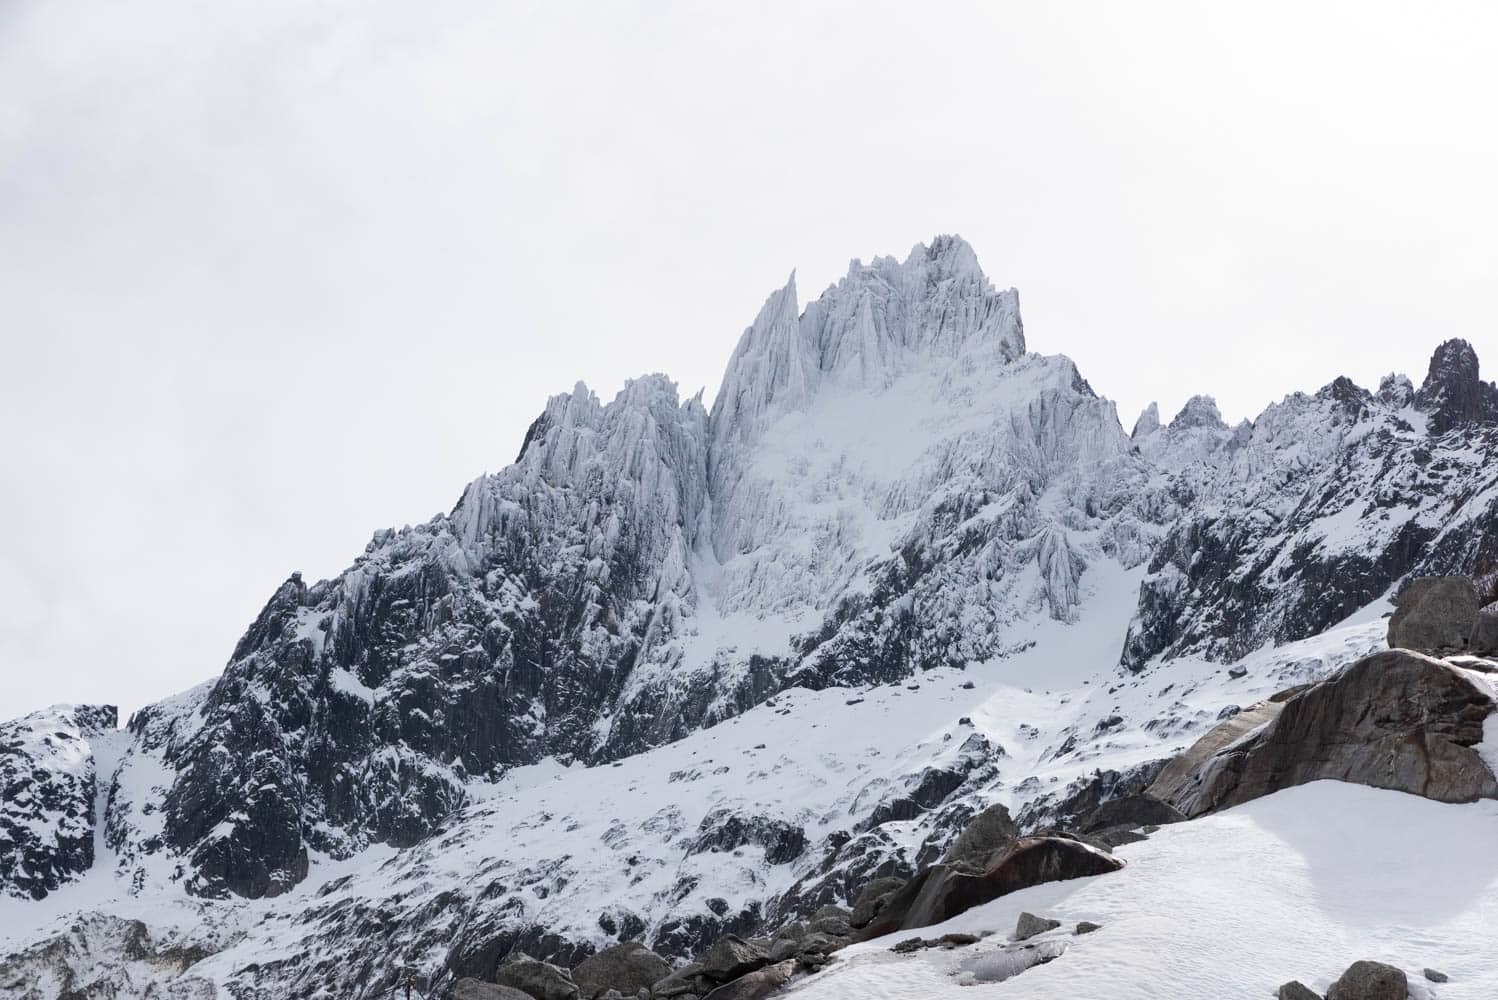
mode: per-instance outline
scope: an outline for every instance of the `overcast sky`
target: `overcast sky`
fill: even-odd
[[[264,600],[293,569],[320,578],[347,566],[375,530],[447,511],[468,479],[508,463],[546,397],[582,379],[608,398],[632,375],[658,370],[711,397],[737,336],[794,266],[803,296],[816,294],[856,257],[898,254],[940,232],[966,236],[995,284],[1018,286],[1031,350],[1071,355],[1098,391],[1118,401],[1126,425],[1153,398],[1167,417],[1193,392],[1214,393],[1230,421],[1344,373],[1369,386],[1390,369],[1420,377],[1435,343],[1462,335],[1498,370],[1498,27],[1493,4],[1016,4],[604,3],[6,0],[0,21],[0,719],[56,701],[115,702],[127,711],[215,675]]]

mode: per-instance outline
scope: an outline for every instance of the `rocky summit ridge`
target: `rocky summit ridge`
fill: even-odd
[[[565,959],[642,936],[667,956],[685,956],[727,931],[751,933],[854,897],[862,883],[929,865],[981,807],[1000,798],[1020,817],[1059,809],[1057,787],[1108,762],[1122,788],[1222,709],[1178,694],[1144,696],[1145,684],[1218,697],[1217,664],[1258,664],[1265,684],[1318,679],[1369,650],[1366,631],[1327,631],[1381,607],[1409,577],[1452,573],[1489,582],[1498,571],[1498,393],[1464,340],[1441,343],[1420,386],[1392,375],[1373,393],[1342,378],[1230,428],[1209,396],[1196,395],[1166,424],[1152,405],[1129,432],[1068,358],[1027,352],[1017,292],[994,288],[961,238],[941,236],[907,256],[860,263],[802,309],[793,278],[769,298],[734,350],[711,412],[659,374],[633,380],[608,403],[582,385],[548,400],[511,465],[469,483],[450,512],[409,528],[380,531],[343,574],[310,584],[295,574],[275,590],[214,681],[136,712],[121,734],[85,710],[62,708],[11,723],[0,733],[0,763],[35,788],[0,814],[1,859],[0,892],[30,901],[89,883],[99,899],[168,900],[177,932],[196,941],[182,910],[318,894],[297,934],[212,941],[225,957],[217,981],[323,996],[379,982],[389,963],[335,964],[333,956],[383,926],[405,961],[460,972],[514,951]],[[617,817],[559,797],[563,788],[608,799]],[[638,802],[615,801],[597,776],[615,776]],[[807,739],[807,727],[847,723],[843,736]],[[721,748],[734,732],[751,733],[734,761]]]

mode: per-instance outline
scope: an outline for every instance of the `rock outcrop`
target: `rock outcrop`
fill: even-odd
[[[1321,779],[1335,779],[1406,792],[1449,803],[1498,797],[1498,781],[1474,748],[1483,741],[1483,722],[1496,708],[1487,688],[1463,670],[1436,659],[1398,648],[1361,659],[1331,678],[1279,701],[1262,703],[1222,723],[1164,769],[1148,792],[1189,817],[1248,801],[1281,789]]]
[[[1479,360],[1475,351],[1466,340],[1452,339],[1441,344],[1432,356],[1426,377],[1414,398],[1415,406],[1428,413],[1430,430],[1434,433],[1443,433],[1462,426],[1498,423],[1498,386],[1480,379]]]
[[[1476,630],[1479,611],[1479,597],[1475,586],[1469,578],[1456,576],[1418,578],[1410,582],[1400,594],[1396,609],[1389,622],[1387,637],[1390,648],[1402,648],[1437,656],[1464,652],[1469,649]]]
[[[967,864],[937,864],[922,871],[894,895],[861,935],[866,939],[904,929],[913,929],[939,923],[970,909],[1024,888],[1044,883],[1109,873],[1123,868],[1123,862],[1106,852],[1074,839],[1047,836],[1018,838],[996,852],[976,871]]]
[[[116,709],[111,706],[56,706],[0,725],[0,847],[0,893],[37,900],[88,869],[94,862],[96,812],[96,795],[99,781],[92,742],[116,726]]]

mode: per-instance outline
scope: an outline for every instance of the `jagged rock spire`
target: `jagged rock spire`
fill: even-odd
[[[1226,430],[1227,425],[1222,418],[1214,398],[1209,395],[1196,395],[1191,397],[1170,423],[1171,429],[1183,429],[1195,427],[1208,427]]]
[[[1158,431],[1161,427],[1158,402],[1151,402],[1140,414],[1131,433],[1131,439],[1137,441]]]
[[[1440,345],[1433,353],[1426,378],[1414,398],[1415,405],[1430,415],[1429,428],[1432,433],[1440,434],[1460,425],[1498,423],[1498,386],[1480,381],[1479,360],[1475,351],[1466,340],[1452,339]]]

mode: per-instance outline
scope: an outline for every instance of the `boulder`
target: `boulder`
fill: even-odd
[[[934,944],[948,949],[968,946],[978,943],[981,939],[980,935],[964,932],[949,932],[941,936]]]
[[[568,970],[532,958],[522,953],[496,970],[495,980],[498,984],[518,990],[537,1000],[578,1000],[579,990]]]
[[[736,935],[728,934],[719,938],[700,960],[701,974],[708,979],[720,983],[736,979],[769,963],[769,956],[764,950],[753,945]]]
[[[828,904],[817,909],[811,917],[813,927],[817,921],[836,918],[847,922],[851,917],[851,911],[844,907],[833,904]]]
[[[993,853],[1004,847],[1018,836],[1018,830],[1007,808],[1001,804],[995,804],[978,813],[964,828],[948,848],[942,859],[944,863],[959,863],[963,862],[982,867]]]
[[[1361,960],[1349,967],[1327,992],[1326,1000],[1408,1000],[1408,983],[1406,975],[1402,970],[1380,962]]]
[[[1483,740],[1483,720],[1496,709],[1491,695],[1467,673],[1442,661],[1401,648],[1366,656],[1327,680],[1295,692],[1281,704],[1262,703],[1220,724],[1163,769],[1147,791],[1189,817],[1239,804],[1281,789],[1325,778],[1411,793],[1447,803],[1498,797],[1498,780],[1473,748]],[[1250,733],[1241,722],[1246,716],[1261,720]]]
[[[906,880],[895,877],[884,877],[875,879],[868,883],[860,893],[855,901],[849,923],[851,927],[857,929],[867,926],[874,918],[893,893],[904,886]]]
[[[1408,649],[1430,654],[1457,653],[1468,649],[1479,608],[1478,592],[1471,579],[1459,576],[1419,577],[1409,583],[1398,597],[1396,610],[1389,621],[1387,639],[1390,647]]]
[[[706,996],[703,1000],[758,1000],[771,994],[787,983],[795,972],[795,961],[787,961],[765,966],[745,974],[716,988]]]
[[[1319,995],[1298,981],[1292,980],[1280,986],[1276,994],[1276,1000],[1323,1000]]]
[[[806,925],[799,921],[793,921],[777,929],[772,937],[772,942],[784,939],[799,940],[805,937],[808,932]]]
[[[1468,650],[1475,655],[1489,657],[1498,656],[1498,603],[1480,610],[1475,620]]]
[[[452,1000],[531,1000],[530,995],[513,987],[485,982],[472,978],[462,978],[455,983],[452,992]]]
[[[801,949],[799,941],[795,939],[786,938],[774,939],[768,949],[770,961],[775,964],[795,957]]]
[[[830,936],[846,938],[851,936],[852,928],[849,921],[842,916],[832,915],[814,920],[810,926],[810,933],[823,934]]]
[[[1100,930],[1102,925],[1092,922],[1086,920],[1077,922],[1074,932],[1077,936],[1088,934]]]
[[[1025,910],[1019,915],[1014,934],[1015,940],[1027,940],[1037,935],[1059,927],[1060,921],[1053,919],[1039,917]]]
[[[1424,978],[1433,983],[1444,983],[1449,981],[1449,976],[1442,972],[1429,968],[1423,968],[1423,974]]]
[[[671,974],[672,968],[668,961],[651,951],[638,941],[628,941],[601,951],[586,959],[572,970],[572,978],[579,990],[580,1000],[595,1000],[611,988],[627,995],[632,995],[642,988],[648,988]]]
[[[1161,826],[1182,821],[1186,818],[1176,808],[1146,793],[1138,793],[1108,800],[1079,818],[1076,827],[1078,832],[1088,834],[1119,829],[1136,829],[1147,826]]]
[[[1220,753],[1234,745],[1250,733],[1276,719],[1288,698],[1272,697],[1244,709],[1216,725],[1185,750],[1167,762],[1142,794],[1167,804],[1189,818],[1192,814],[1182,808],[1181,803],[1189,798],[1189,793],[1200,781],[1200,774]]]
[[[687,995],[700,995],[712,989],[712,983],[702,974],[703,970],[700,964],[693,963],[678,969],[665,978],[654,984],[651,989],[651,996],[659,1000]]]
[[[798,943],[798,953],[803,955],[808,954],[828,954],[841,948],[847,943],[847,939],[841,938],[818,932],[814,932],[807,935]]]
[[[862,932],[864,940],[902,929],[911,929],[939,923],[976,906],[1032,885],[1108,873],[1122,868],[1124,863],[1111,854],[1071,838],[1048,836],[1020,838],[990,859],[986,868],[976,873],[966,866],[939,864],[923,870],[893,897],[876,919]]]

